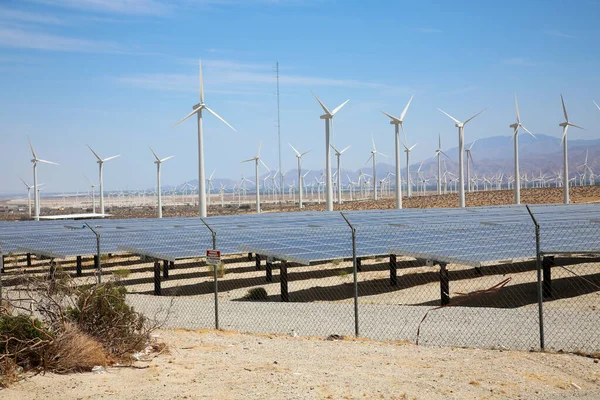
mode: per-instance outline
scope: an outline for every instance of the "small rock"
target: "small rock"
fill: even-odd
[[[333,335],[329,335],[325,340],[332,341],[344,340],[344,336],[339,335],[335,334],[331,334]]]
[[[102,374],[106,373],[106,369],[102,366],[95,366],[92,368],[92,372],[96,374]]]
[[[275,364],[278,364],[278,362],[276,361],[272,362]]]

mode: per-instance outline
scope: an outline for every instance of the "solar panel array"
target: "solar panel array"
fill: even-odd
[[[525,206],[498,206],[494,207],[473,207],[458,209],[420,209],[349,211],[343,213],[357,230],[357,257],[394,254],[476,266],[501,260],[529,258],[535,257],[535,239],[532,221]],[[352,257],[352,249],[349,226],[339,212],[291,212],[208,217],[204,220],[217,232],[217,247],[225,254],[251,252],[284,260],[307,264],[312,262]],[[87,221],[101,234],[101,254],[128,252],[171,261],[204,256],[206,248],[212,248],[212,235],[200,218],[185,218],[102,220]],[[3,253],[30,253],[59,258],[96,254],[96,236],[79,221],[28,221],[16,222],[0,221],[0,248]],[[587,204],[583,205],[546,205],[532,206],[531,210],[542,227],[547,224],[564,224],[564,229],[547,231],[542,229],[542,250],[550,252],[589,252],[600,251],[600,205]]]

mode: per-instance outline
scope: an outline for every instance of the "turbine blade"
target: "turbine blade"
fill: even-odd
[[[28,189],[29,188],[31,187],[21,178],[19,178],[25,185]]]
[[[401,123],[402,121],[398,118],[391,115],[383,111],[381,111],[383,114],[387,116],[395,122],[397,123]]]
[[[342,150],[340,152],[341,155],[343,153],[351,147],[351,145],[348,146]]]
[[[300,156],[300,153],[296,150],[298,149],[296,149],[289,143],[288,143],[291,148],[293,149],[297,156]]]
[[[312,150],[309,150],[305,152],[300,154],[300,158],[301,157],[310,152]]]
[[[264,163],[262,159],[258,159],[263,166],[270,172],[271,172],[270,168]]]
[[[475,140],[471,143],[471,144],[469,148],[469,152],[470,151],[475,143],[476,143],[477,139]]]
[[[203,104],[204,102],[204,97],[203,82],[202,65],[202,61],[200,58],[199,63],[199,83],[200,99],[200,103]]]
[[[520,124],[520,115],[519,110],[517,97],[515,92],[515,98],[516,112],[517,124]]]
[[[487,109],[483,109],[483,110],[479,112],[470,118],[466,120],[463,124],[464,125],[465,125],[470,121],[485,111]]]
[[[88,145],[86,145],[92,152],[96,157],[99,160],[97,161],[102,161],[101,157]]]
[[[416,147],[418,143],[416,143],[411,147],[410,146],[409,151],[413,151],[411,150]]]
[[[561,139],[561,143],[560,144],[562,145],[566,137],[568,128],[568,125],[567,125],[563,127],[563,134]]]
[[[204,107],[204,108],[220,120],[234,131],[237,132],[235,128],[234,128],[221,117],[215,112],[209,108],[205,106]]]
[[[169,156],[161,160],[159,160],[161,163],[166,161],[174,157],[175,156]]]
[[[406,141],[408,144],[407,137],[405,131],[403,127],[403,124],[400,124],[401,129],[405,139],[405,143]]]
[[[257,158],[253,158],[249,159],[241,161],[241,163],[253,161],[257,160],[255,159]]]
[[[593,102],[600,111],[600,106],[594,101]]]
[[[442,154],[448,158],[449,160],[450,158],[445,152],[440,150],[441,154]]]
[[[388,157],[386,154],[379,152],[376,153],[380,155],[382,155],[380,156]]]
[[[116,155],[114,156],[113,156],[106,158],[102,160],[104,162],[114,159],[118,157],[120,157],[120,155]]]
[[[260,158],[260,153],[262,145],[262,139],[259,143],[258,151],[257,154],[256,158]]]
[[[577,125],[570,123],[568,123],[568,125],[579,129],[586,130],[586,129]]]
[[[561,100],[563,111],[565,117],[565,121],[567,122],[569,121],[568,116],[565,105],[564,100],[562,94],[561,95]]]
[[[458,124],[461,122],[459,121],[455,118],[450,115],[444,111],[438,108],[438,110],[447,116]]]
[[[315,98],[319,103],[327,115],[332,116],[332,114],[327,108],[316,95],[316,94],[313,93],[315,92],[311,92]]]
[[[173,125],[173,127],[179,125],[179,124],[187,119],[196,113],[204,107],[199,107],[195,109],[183,118],[177,122],[177,123]]]
[[[524,130],[534,138],[536,138],[534,134],[529,131],[525,126],[521,125],[521,129],[522,127],[523,129]]]
[[[349,99],[347,100],[332,111],[331,115],[333,116],[334,115],[345,105],[349,102]]]
[[[53,162],[45,160],[39,159],[37,159],[37,162],[45,163],[55,165],[60,165],[60,164]]]
[[[161,160],[159,158],[150,146],[149,147],[154,156],[157,162],[158,161],[160,162]]]
[[[213,170],[213,171],[209,177],[209,181],[210,179],[211,181],[214,174],[216,171],[217,170]]]
[[[366,164],[373,158],[373,154],[371,154],[371,155],[367,160],[365,164]]]
[[[372,140],[373,150],[376,151],[376,148],[373,135],[372,136]]]
[[[29,137],[27,136],[31,151],[34,159],[38,159],[37,158],[36,154],[32,145],[32,143]]]
[[[408,102],[402,113],[400,117],[400,120],[403,121],[409,107],[412,101],[413,97],[412,95]]]

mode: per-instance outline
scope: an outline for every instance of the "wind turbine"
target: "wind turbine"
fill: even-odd
[[[400,117],[398,118],[391,115],[382,111],[383,114],[387,116],[391,119],[390,124],[395,125],[395,143],[396,181],[395,185],[396,197],[396,209],[402,209],[402,199],[400,157],[400,146],[399,129],[402,129],[406,140],[406,135],[403,128],[403,121],[409,107],[412,101],[413,95],[409,100]]]
[[[371,155],[367,161],[367,164],[372,158],[373,168],[373,199],[377,201],[377,186],[376,165],[376,155],[379,154],[385,157],[387,157],[386,155],[377,151],[376,148],[373,136],[372,137],[372,143],[373,147],[371,151]]]
[[[454,125],[458,128],[459,144],[458,160],[459,174],[459,207],[465,207],[464,176],[463,154],[464,152],[464,126],[473,119],[482,113],[485,109],[474,115],[468,119],[463,122],[458,120],[442,110],[438,108],[438,110],[447,116],[451,119],[457,124]]]
[[[416,147],[418,143],[416,143],[412,146],[410,148],[406,146],[403,142],[402,144],[405,149],[407,166],[406,170],[407,178],[406,176],[407,188],[407,197],[411,197],[412,195],[412,190],[410,174],[410,153],[414,147]]]
[[[349,100],[347,100],[343,103],[330,112],[327,108],[313,92],[313,95],[319,103],[324,110],[325,114],[321,115],[319,118],[325,120],[326,144],[326,205],[326,211],[333,211],[333,196],[332,179],[331,168],[330,145],[330,120],[332,120],[334,116],[343,106],[349,102]]]
[[[291,148],[293,149],[296,154],[298,167],[298,175],[299,189],[299,208],[303,208],[303,191],[302,182],[301,177],[302,179],[301,168],[301,160],[303,156],[311,151],[312,150],[309,150],[303,153],[301,153],[297,150],[289,143],[288,143]]]
[[[562,94],[561,95],[561,99],[563,111],[565,117],[565,121],[559,124],[563,129],[563,133],[561,141],[563,145],[564,172],[564,180],[565,184],[563,185],[564,191],[564,203],[568,205],[570,201],[569,196],[569,183],[568,160],[568,146],[567,144],[568,140],[567,135],[568,127],[571,126],[580,129],[585,129],[581,127],[571,123],[569,120],[564,101]]]
[[[261,213],[260,202],[260,197],[259,174],[259,161],[269,172],[270,170],[260,157],[260,152],[262,145],[262,140],[259,144],[258,152],[256,157],[242,161],[242,163],[246,162],[255,161],[255,172],[256,178],[255,176],[256,198],[256,207],[257,213]]]
[[[174,157],[175,156],[171,156],[161,159],[158,157],[151,147],[150,148],[150,149],[155,158],[154,162],[157,166],[157,188],[158,210],[158,218],[162,218],[162,200],[161,187],[160,172],[161,164],[166,161]]]
[[[103,163],[116,158],[121,155],[117,155],[102,159],[88,144],[87,146],[92,152],[98,160],[97,162],[99,165],[99,177],[100,199],[100,214],[104,215],[105,211],[104,210],[104,203],[103,180]]]
[[[33,147],[31,141],[28,136],[28,139],[33,158],[31,161],[33,164],[33,177],[34,181],[33,185],[34,191],[34,203],[35,215],[34,219],[39,222],[40,208],[40,203],[39,190],[37,182],[37,162],[44,163],[55,165],[60,165],[57,163],[40,159],[38,159]]]
[[[31,203],[30,192],[33,187],[34,189],[34,186],[31,186],[26,183],[26,181],[21,178],[19,178],[24,184],[27,188],[27,194],[28,206],[29,218],[31,218]]]
[[[339,151],[333,146],[335,145],[331,145],[332,149],[334,149],[336,157],[337,157],[337,180],[338,200],[338,204],[342,204],[342,198],[341,193],[342,195],[341,180],[341,163],[340,159],[342,154],[351,147],[350,145],[343,149],[344,150]]]
[[[211,202],[211,193],[212,183],[212,179],[216,171],[215,169],[214,169],[209,177],[207,182],[208,196],[208,206],[210,206]]]
[[[520,204],[520,175],[519,168],[518,145],[518,131],[520,127],[534,138],[536,137],[526,128],[522,124],[520,120],[520,116],[517,97],[515,93],[516,115],[517,119],[515,123],[509,126],[514,130],[513,136],[514,146],[514,174],[515,178],[514,185],[514,204]]]
[[[199,203],[199,209],[200,217],[206,217],[207,215],[205,182],[204,163],[204,152],[202,126],[202,110],[204,109],[215,116],[233,130],[236,131],[231,125],[207,106],[204,104],[204,95],[202,73],[202,63],[200,59],[199,66],[199,81],[200,103],[193,106],[193,111],[175,124],[174,127],[189,118],[195,114],[197,115],[198,137],[198,163],[199,175],[198,179],[199,185],[198,189]]]
[[[476,140],[471,143],[471,145],[465,150],[467,161],[466,171],[467,185],[467,191],[471,193],[470,167],[469,160],[471,161],[471,165],[475,166],[474,165],[471,152],[473,146],[477,140]]]
[[[84,174],[84,177],[87,179],[91,186],[92,196],[92,206],[93,206],[92,210],[95,215],[96,211],[95,194],[95,189],[96,185]]]
[[[441,136],[442,135],[438,134],[438,148],[435,153],[437,158],[438,173],[437,178],[437,194],[441,196],[441,183],[442,185],[441,178],[441,153],[445,156],[449,159],[450,159],[448,155],[442,150],[441,140]]]

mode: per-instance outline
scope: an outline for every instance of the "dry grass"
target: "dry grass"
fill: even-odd
[[[47,367],[51,370],[58,373],[65,373],[79,371],[89,371],[95,366],[106,366],[109,361],[101,344],[90,336],[82,331],[75,325],[68,324],[63,331],[48,348],[48,363]]]

